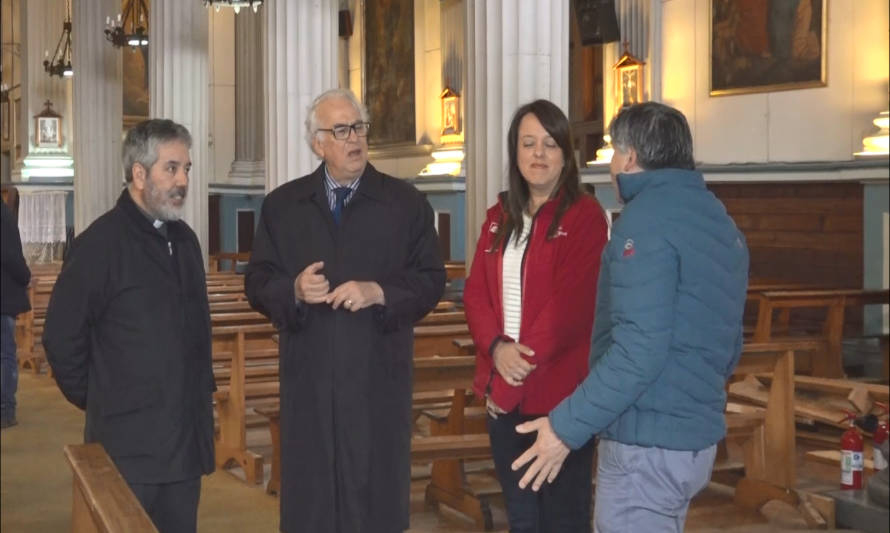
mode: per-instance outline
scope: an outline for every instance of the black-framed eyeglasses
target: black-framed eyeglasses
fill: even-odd
[[[344,140],[348,139],[350,135],[350,131],[354,131],[357,137],[364,137],[368,135],[370,124],[371,123],[359,121],[350,125],[344,124],[337,124],[328,129],[322,128],[317,129],[316,131],[323,131],[330,132],[335,140]]]

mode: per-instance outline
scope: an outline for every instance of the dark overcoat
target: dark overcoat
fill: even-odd
[[[432,310],[444,290],[445,275],[429,203],[411,184],[378,172],[369,164],[338,225],[333,220],[325,191],[323,163],[314,173],[276,188],[265,199],[246,276],[246,291],[252,306],[270,318],[280,331],[281,429],[281,530],[286,532],[339,533],[397,532],[408,528],[409,502],[413,323]],[[385,303],[353,312],[323,304],[296,303],[294,291],[295,277],[310,264],[324,260],[324,271],[332,290],[345,281],[376,281],[384,291]]]
[[[214,471],[213,415],[212,396],[215,385],[212,369],[210,319],[202,254],[195,234],[183,221],[167,222],[167,238],[155,229],[124,189],[115,207],[90,224],[76,239],[55,284],[47,310],[43,344],[56,381],[67,400],[86,412],[84,442],[100,442],[129,483],[162,484],[194,478]]]
[[[27,286],[30,280],[31,274],[24,257],[17,220],[5,202],[0,201],[0,244],[2,251],[2,261],[0,261],[0,314],[14,317],[19,314],[31,309],[27,293]]]

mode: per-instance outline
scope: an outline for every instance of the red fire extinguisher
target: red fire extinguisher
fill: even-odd
[[[841,438],[841,488],[857,490],[863,488],[863,470],[864,456],[863,451],[864,447],[862,435],[854,424],[856,417],[855,413],[847,412],[843,421],[850,420],[850,426],[843,434]]]
[[[886,468],[888,464],[880,450],[881,445],[887,440],[890,433],[890,429],[886,416],[888,413],[888,405],[884,403],[875,402],[875,406],[879,407],[883,411],[879,416],[877,426],[873,433],[873,451],[874,471],[877,472]]]

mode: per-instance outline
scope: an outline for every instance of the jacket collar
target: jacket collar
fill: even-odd
[[[541,217],[548,217],[553,215],[558,205],[564,194],[564,190],[560,190],[555,196],[547,200],[538,210],[537,214],[533,216],[541,215]],[[502,211],[507,213],[507,205],[508,191],[499,192],[499,203]]]
[[[122,211],[128,215],[133,225],[141,231],[163,238],[163,236],[153,225],[133,200],[128,187],[125,186],[116,204]],[[168,230],[168,237],[172,239],[182,222],[178,221],[167,221],[165,224]]]
[[[379,172],[369,163],[367,163],[358,187],[354,194],[368,197],[375,200],[383,202],[387,200],[384,192],[384,180],[383,175]],[[308,198],[317,198],[325,205],[327,205],[327,195],[324,182],[325,180],[325,165],[323,161],[307,178],[309,186],[304,188],[300,194],[299,198],[303,199]]]
[[[619,194],[624,204],[628,203],[641,192],[649,187],[668,186],[675,187],[690,186],[704,189],[705,185],[702,174],[696,170],[674,169],[668,168],[629,174],[618,174],[617,178]]]

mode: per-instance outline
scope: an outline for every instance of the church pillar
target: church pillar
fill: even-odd
[[[309,148],[305,136],[305,123],[312,100],[321,93],[338,85],[338,2],[334,0],[307,2],[300,0],[267,0],[261,9],[265,18],[265,94],[267,98],[265,105],[266,128],[265,145],[266,191],[270,191],[282,184],[309,173],[317,167],[319,161]]]
[[[113,207],[121,189],[123,178],[121,163],[122,96],[121,75],[121,52],[107,41],[103,32],[105,17],[120,10],[120,0],[73,1],[73,29],[77,45],[72,61],[74,71],[73,82],[73,125],[76,141],[73,146],[74,164],[74,226],[77,235],[98,217]]]
[[[264,179],[264,114],[265,108],[263,87],[259,80],[263,80],[262,48],[263,44],[262,27],[262,13],[254,13],[250,10],[244,10],[235,17],[235,157],[229,173],[230,181],[251,184],[261,184]]]
[[[209,12],[200,2],[176,0],[152,0],[150,8],[149,37],[149,78],[150,116],[154,118],[167,118],[184,125],[190,131],[193,141],[191,152],[192,167],[183,218],[197,234],[206,264],[208,240],[208,180],[212,172],[208,155],[209,113],[209,72],[208,59],[209,37]]]
[[[507,166],[506,135],[512,115],[519,106],[538,98],[550,99],[568,114],[569,3],[563,0],[534,0],[515,2],[492,2],[484,0],[466,0],[467,70],[466,127],[466,252],[469,265],[487,208],[496,202],[498,193],[507,188],[506,170]]]

